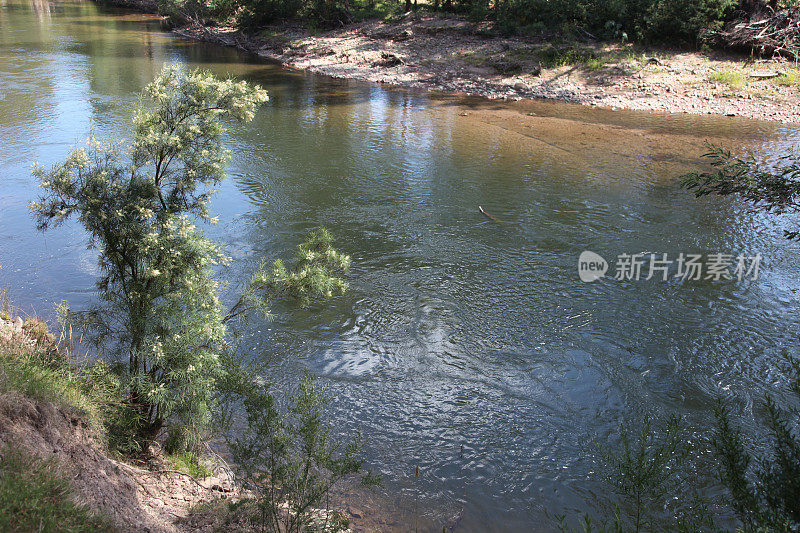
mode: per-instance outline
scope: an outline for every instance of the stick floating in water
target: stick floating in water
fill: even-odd
[[[503,222],[497,218],[486,211],[479,205],[478,207],[480,212],[487,217],[492,220],[496,222]]]

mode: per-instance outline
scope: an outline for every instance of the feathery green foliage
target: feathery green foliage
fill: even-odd
[[[246,438],[233,441],[231,448],[258,496],[256,504],[274,531],[305,531],[313,523],[312,516],[337,481],[361,470],[360,438],[341,449],[330,442],[329,431],[322,419],[324,397],[309,377],[303,380],[288,412],[279,415],[270,391],[230,353],[225,322],[257,309],[267,312],[270,299],[285,293],[307,306],[313,297],[331,297],[346,291],[347,283],[337,275],[348,268],[350,259],[333,248],[333,236],[324,229],[312,232],[299,247],[297,259],[291,267],[276,260],[270,270],[264,261],[234,308],[224,315],[218,297],[218,284],[210,268],[228,262],[220,247],[202,235],[192,220],[212,221],[207,208],[213,187],[221,181],[229,154],[221,142],[223,115],[247,122],[266,97],[265,91],[242,82],[217,80],[207,73],[168,67],[146,88],[134,119],[133,141],[112,143],[90,140],[88,148],[75,148],[65,162],[48,171],[36,166],[34,171],[46,195],[31,206],[40,229],[46,229],[75,215],[91,235],[91,246],[97,250],[102,274],[97,286],[103,303],[84,313],[61,312],[66,320],[85,327],[99,347],[111,345],[127,358],[128,366],[114,371],[105,362],[94,365],[84,376],[93,389],[118,399],[105,410],[105,425],[112,449],[128,454],[144,451],[163,426],[167,424],[166,450],[189,469],[197,466],[196,455],[201,438],[225,409],[243,403],[250,424]]]
[[[628,424],[621,424],[619,429],[620,441],[614,448],[601,447],[599,468],[612,492],[594,503],[600,516],[597,521],[585,513],[578,525],[582,531],[638,532],[643,531],[683,531],[688,532],[714,530],[713,521],[705,503],[686,476],[694,447],[683,422],[678,416],[672,416],[664,420],[655,420],[649,415],[645,415],[637,431],[633,432]],[[555,516],[558,525],[562,531],[573,531],[565,515]]]
[[[766,166],[752,157],[745,158],[734,156],[731,151],[708,143],[709,151],[703,156],[709,159],[715,170],[708,172],[689,173],[682,177],[682,187],[694,191],[697,197],[713,194],[726,196],[736,195],[768,212],[783,213],[788,211],[793,212],[800,210],[800,155],[792,151],[781,157],[774,165]],[[800,231],[787,231],[786,236],[791,239],[800,239]]]
[[[304,241],[299,245],[296,260],[289,268],[283,260],[275,260],[271,269],[267,260],[262,260],[260,266],[252,276],[243,294],[225,318],[224,322],[255,310],[260,311],[269,318],[269,304],[272,298],[282,295],[290,296],[304,307],[309,305],[312,299],[317,297],[328,298],[346,293],[349,284],[339,276],[348,270],[351,257],[336,250],[333,245],[334,241],[333,236],[325,229],[310,231]]]
[[[779,402],[768,394],[765,399],[766,423],[771,443],[770,449],[755,460],[745,446],[741,429],[732,424],[730,410],[724,403],[720,403],[715,412],[718,424],[713,443],[721,468],[720,473],[721,480],[730,493],[732,506],[748,531],[758,530],[791,532],[800,528],[800,433],[796,424],[800,416],[800,359],[787,356],[788,392],[794,396],[794,402]]]
[[[323,419],[323,411],[328,400],[320,386],[307,374],[301,381],[297,394],[292,397],[287,411],[280,410],[268,386],[251,381],[241,383],[239,391],[247,417],[248,429],[244,435],[228,441],[235,462],[242,469],[244,482],[255,494],[254,500],[243,502],[240,509],[250,514],[252,523],[257,524],[262,531],[291,533],[311,530],[338,531],[346,529],[346,524],[332,514],[329,508],[329,493],[334,486],[346,477],[362,473],[362,483],[367,486],[379,483],[378,477],[362,472],[363,460],[358,457],[361,447],[360,435],[343,446],[332,442],[329,428]]]
[[[621,504],[617,506],[617,521],[623,524],[622,530],[641,531],[652,531],[659,528],[653,511],[664,507],[665,500],[675,488],[674,470],[689,454],[690,450],[684,443],[680,418],[673,416],[666,421],[659,432],[653,432],[651,417],[645,416],[638,435],[634,438],[626,427],[621,428],[621,448],[619,452],[609,454],[608,461],[611,468],[610,479],[620,497]]]
[[[264,90],[241,81],[215,79],[211,74],[197,70],[186,72],[175,66],[165,68],[145,90],[136,112],[131,143],[90,140],[86,148],[75,148],[66,160],[48,171],[36,165],[34,172],[46,194],[31,206],[39,228],[44,230],[75,214],[91,236],[90,246],[98,250],[101,275],[97,285],[103,303],[88,311],[71,315],[72,320],[86,327],[100,347],[112,345],[129,360],[124,376],[128,411],[126,425],[135,424],[132,434],[144,448],[169,418],[175,421],[174,430],[184,432],[183,442],[190,447],[196,445],[202,431],[210,425],[215,381],[220,373],[219,356],[225,349],[225,326],[211,267],[228,262],[219,246],[203,236],[192,222],[192,217],[211,222],[207,206],[213,187],[222,180],[229,153],[220,140],[224,130],[220,119],[226,116],[242,121],[251,120],[256,108],[268,98]]]

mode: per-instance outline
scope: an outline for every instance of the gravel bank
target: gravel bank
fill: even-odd
[[[411,15],[401,22],[367,21],[313,36],[300,27],[276,27],[265,30],[258,36],[244,34],[229,27],[214,27],[195,24],[174,29],[176,33],[185,37],[232,46],[288,66],[334,77],[358,79],[391,85],[512,100],[541,98],[601,107],[683,113],[737,116],[800,124],[800,70],[792,63],[781,60],[751,60],[730,56],[711,57],[697,53],[671,53],[637,50],[630,46],[583,43],[560,49],[547,42],[533,42],[515,38],[487,37],[481,27],[461,19]],[[584,57],[576,63],[550,67],[542,58],[559,61],[558,55],[571,49]]]

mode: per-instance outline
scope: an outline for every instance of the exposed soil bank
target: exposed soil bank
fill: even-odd
[[[3,385],[5,378],[0,369],[0,446],[7,445],[43,460],[53,461],[69,480],[76,501],[109,518],[116,529],[125,532],[182,532],[210,530],[206,527],[208,520],[199,520],[190,510],[199,503],[233,497],[237,492],[230,473],[211,464],[212,475],[200,480],[175,470],[157,450],[144,469],[113,459],[94,429],[85,420],[82,413],[65,406],[26,396]],[[43,340],[30,337],[29,323],[18,317],[13,320],[0,318],[0,341],[4,347],[0,357],[13,357],[16,350],[29,350]],[[54,342],[53,336],[47,333],[49,344]],[[187,523],[191,516],[194,524]]]
[[[21,391],[7,373],[15,361],[30,360],[46,356],[59,364],[70,365],[68,352],[59,348],[59,342],[40,320],[24,320],[20,317],[11,318],[1,310],[0,320],[0,476],[4,475],[3,449],[7,446],[37,460],[52,462],[61,476],[69,480],[70,499],[109,520],[115,531],[160,533],[209,532],[232,527],[238,531],[260,531],[246,516],[228,509],[229,501],[253,498],[253,494],[236,483],[233,469],[211,449],[201,460],[207,475],[198,477],[179,471],[161,451],[158,442],[153,443],[150,453],[130,464],[110,453],[103,433],[84,411],[69,400],[70,392],[60,393],[57,385],[52,389],[54,400],[50,401],[40,396]],[[350,525],[351,532],[398,530],[395,523],[385,517],[359,494],[349,490],[334,495]],[[325,510],[311,510],[321,521],[325,519]],[[348,502],[359,502],[358,509]]]
[[[334,77],[364,80],[398,86],[459,93],[497,99],[541,98],[611,108],[698,114],[718,114],[772,120],[787,123],[800,123],[800,71],[795,64],[781,59],[759,60],[720,54],[708,56],[697,53],[637,49],[631,46],[590,43],[559,45],[516,38],[489,36],[485,27],[459,18],[412,14],[399,22],[369,21],[314,35],[299,26],[278,26],[266,29],[259,35],[245,34],[231,27],[190,24],[173,30],[181,36],[235,47],[288,66]],[[146,0],[115,0],[114,4],[151,12],[156,12],[154,1]]]

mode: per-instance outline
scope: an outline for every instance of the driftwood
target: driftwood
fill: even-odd
[[[770,54],[774,56],[778,55],[796,60],[800,59],[800,8],[789,8],[775,12],[770,10],[756,14],[746,19],[741,19],[730,24],[721,31],[707,30],[700,35],[703,39],[716,42],[730,48],[743,49],[748,49],[761,55]]]
[[[777,72],[763,73],[756,72],[750,74],[750,77],[761,80],[766,79],[770,79],[786,75],[786,72],[782,71],[775,71]]]
[[[480,212],[488,218],[496,222],[503,222],[497,218],[483,209],[479,204],[478,208]]]

